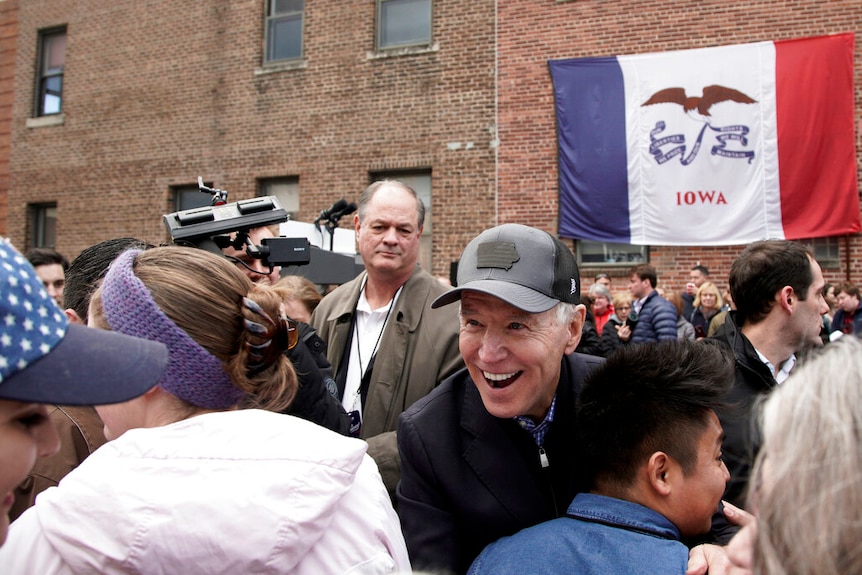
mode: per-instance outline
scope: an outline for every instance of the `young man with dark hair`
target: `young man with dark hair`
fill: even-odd
[[[723,406],[723,398],[733,380],[733,356],[711,343],[680,341],[624,347],[588,378],[578,399],[576,437],[578,467],[588,490],[575,496],[565,517],[543,523],[488,546],[473,564],[469,574],[572,573],[685,574],[689,552],[680,539],[707,533],[729,475],[721,457],[722,429],[714,410]]]
[[[45,248],[34,248],[28,252],[27,258],[31,265],[35,268],[37,275],[42,282],[49,295],[54,299],[58,306],[62,308],[63,304],[65,277],[65,273],[69,266],[68,260],[61,254],[53,249]]]
[[[760,397],[769,393],[788,378],[796,362],[796,354],[809,347],[823,345],[820,337],[822,314],[829,310],[823,296],[825,283],[821,269],[808,249],[799,243],[785,240],[765,240],[748,245],[732,264],[729,279],[730,291],[736,308],[714,336],[731,347],[736,358],[736,372],[734,385],[727,400],[736,406],[733,411],[719,411],[719,417],[726,432],[725,457],[731,476],[725,499],[740,507],[745,504],[744,493],[755,457],[760,448],[760,438],[753,415],[753,407]]]
[[[678,336],[677,331],[677,313],[676,308],[655,290],[658,283],[656,268],[647,264],[640,264],[630,269],[630,277],[629,290],[633,298],[633,309],[639,319],[633,329],[631,339],[632,343],[638,343],[676,340]]]
[[[106,240],[86,248],[68,265],[63,307],[66,315],[69,320],[76,323],[86,324],[90,298],[112,262],[122,252],[129,249],[147,249],[154,246],[141,240],[129,237]]]

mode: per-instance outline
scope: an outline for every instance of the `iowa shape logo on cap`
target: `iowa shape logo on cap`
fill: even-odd
[[[509,270],[515,262],[519,261],[520,257],[513,242],[494,241],[480,244],[477,251],[477,268],[496,268],[505,270]]]

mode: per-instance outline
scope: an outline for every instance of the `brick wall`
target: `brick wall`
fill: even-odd
[[[229,192],[231,201],[254,196],[258,177],[299,176],[300,219],[309,221],[339,197],[356,200],[374,171],[431,169],[433,183],[434,273],[447,273],[450,258],[493,218],[494,33],[492,0],[435,4],[432,50],[406,56],[378,57],[374,55],[375,0],[317,0],[305,3],[305,67],[270,73],[256,73],[262,66],[264,0],[219,0],[191,3],[157,0],[145,3],[59,0],[31,0],[21,5],[17,69],[19,83],[15,107],[8,231],[16,243],[24,244],[26,203],[55,200],[58,205],[58,249],[72,257],[91,243],[127,234],[158,243],[167,240],[160,216],[171,210],[169,186],[194,183],[198,175]],[[38,29],[64,24],[68,26],[62,127],[26,128],[32,94]]]
[[[669,3],[663,0],[626,1],[618,0],[554,0],[502,1],[498,3],[499,130],[501,139],[498,173],[500,221],[519,221],[554,232],[557,228],[557,179],[556,146],[552,85],[547,66],[548,59],[643,53],[792,38],[862,30],[862,4],[856,0],[817,1],[813,0],[683,0]],[[713,279],[724,288],[730,265],[741,246],[714,248],[673,248],[653,246],[650,260],[658,269],[660,287],[682,290],[691,267],[699,262],[709,267]],[[841,245],[841,266],[824,270],[827,281],[862,280],[862,237],[856,235]],[[857,37],[855,58],[856,126],[862,125],[862,42]],[[615,276],[614,289],[624,289],[628,282],[626,270],[581,270],[587,286],[596,271],[605,271]],[[857,161],[861,166],[859,136],[857,128]]]
[[[6,236],[7,197],[9,186],[9,161],[11,146],[12,106],[14,99],[14,77],[16,49],[18,0],[0,0],[0,236]]]
[[[305,4],[304,68],[260,74],[264,22],[264,0],[213,0],[202,4],[156,0],[145,3],[107,3],[94,0],[30,0],[20,6],[6,230],[18,246],[26,247],[26,203],[58,202],[58,249],[72,257],[91,243],[127,234],[158,243],[167,240],[160,216],[171,210],[169,187],[194,183],[198,175],[231,193],[231,201],[253,196],[257,178],[299,176],[300,219],[310,220],[339,197],[355,200],[373,172],[430,169],[433,180],[434,273],[443,275],[471,237],[497,223],[516,221],[556,232],[557,212],[556,140],[548,59],[659,51],[862,30],[862,5],[856,0],[814,1],[692,0],[676,2],[604,0],[472,0],[468,2],[434,2],[433,49],[419,54],[377,58],[374,53],[375,0],[316,0]],[[64,24],[68,27],[64,107],[64,125],[27,129],[32,104],[38,29]],[[650,254],[665,287],[680,289],[695,262],[707,264],[720,284],[740,247],[674,249],[654,245]],[[862,239],[857,236],[842,244],[841,266],[825,270],[828,281],[862,280]],[[857,123],[862,117],[862,59],[857,42],[856,65]],[[618,277],[616,287],[625,286],[625,270],[605,270]]]

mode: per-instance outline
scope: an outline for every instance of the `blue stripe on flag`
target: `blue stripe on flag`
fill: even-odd
[[[558,139],[559,187],[559,235],[563,237],[622,243],[630,243],[625,104],[623,74],[615,57],[605,57],[548,61],[554,87]]]

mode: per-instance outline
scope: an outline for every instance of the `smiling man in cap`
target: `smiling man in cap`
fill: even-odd
[[[562,515],[577,491],[573,451],[575,401],[581,384],[602,359],[573,353],[579,342],[586,312],[581,302],[578,270],[572,251],[549,233],[522,225],[506,224],[485,231],[467,245],[459,262],[457,287],[434,300],[433,308],[460,302],[459,347],[466,366],[401,415],[397,434],[403,470],[397,494],[402,525],[413,568],[464,573],[486,544],[530,526]]]
[[[46,404],[97,405],[123,402],[143,394],[157,383],[167,362],[167,351],[164,345],[112,332],[72,325],[45,290],[31,264],[4,240],[0,238],[0,545],[6,539],[9,509],[14,501],[13,490],[27,474],[37,458],[51,455],[59,448],[59,438],[48,417]]]

